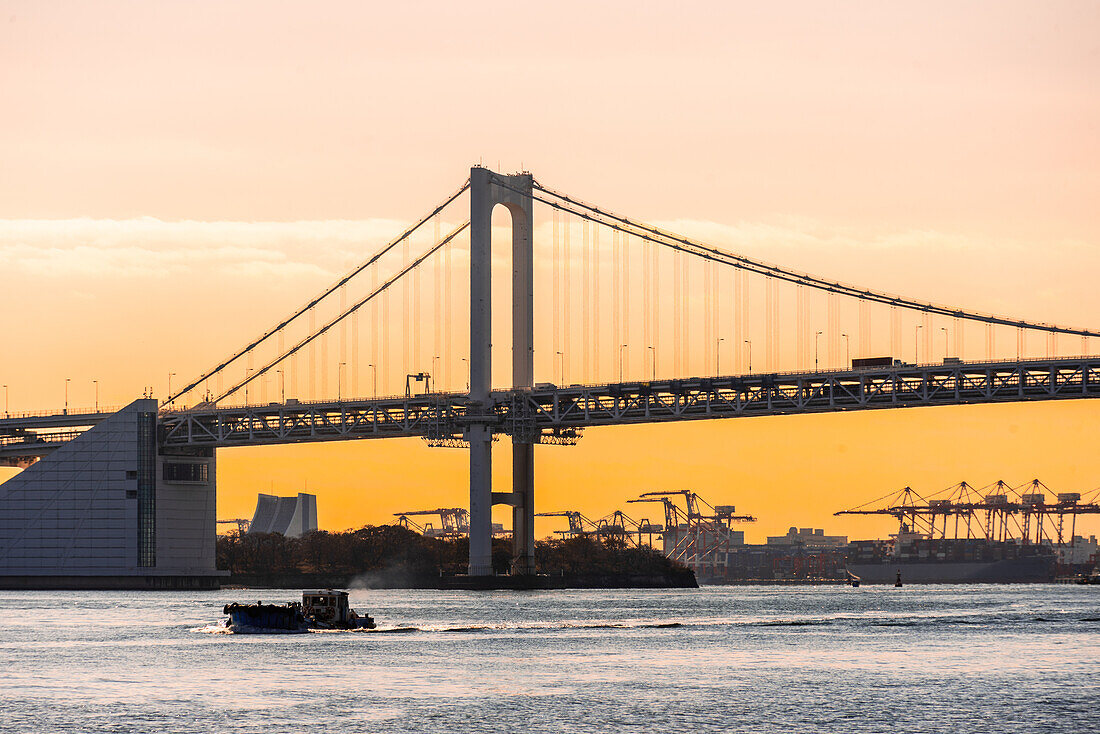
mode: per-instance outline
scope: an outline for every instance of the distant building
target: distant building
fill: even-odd
[[[311,494],[300,493],[295,497],[282,497],[260,493],[258,497],[256,510],[249,526],[248,533],[279,533],[287,537],[298,537],[308,532],[318,529],[317,519],[316,496]]]
[[[1095,534],[1087,539],[1081,536],[1074,536],[1071,544],[1053,545],[1059,562],[1064,565],[1082,565],[1091,563],[1100,550],[1100,545]]]
[[[701,553],[703,548],[717,548],[727,546],[739,546],[744,545],[744,531],[733,530],[725,526],[711,524],[697,528],[682,524],[668,528],[661,534],[663,551],[666,555],[671,557],[675,550],[684,548],[688,545],[699,548]]]
[[[771,536],[767,538],[767,545],[778,546],[799,546],[807,548],[838,548],[848,545],[847,536],[824,536],[824,529],[802,528],[791,527],[785,536]]]

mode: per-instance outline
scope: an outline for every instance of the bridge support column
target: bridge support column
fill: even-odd
[[[535,574],[534,540],[534,445],[530,443],[513,443],[513,492],[518,503],[513,508],[513,552],[512,573],[522,575]]]
[[[498,203],[508,209],[512,218],[512,302],[513,339],[512,388],[533,388],[533,256],[532,177],[528,174],[504,176],[479,167],[471,169],[470,182],[471,214],[470,218],[471,270],[470,416],[485,416],[485,422],[472,420],[468,434],[470,445],[470,575],[492,575],[491,550],[491,509],[493,501],[491,470],[491,375],[492,371],[491,338],[492,319],[491,236],[492,211]],[[513,441],[513,485],[510,503],[513,507],[514,554],[511,571],[522,574],[534,572],[534,449],[531,436],[514,436]]]
[[[533,358],[534,350],[533,216],[532,178],[529,174],[512,177],[515,181],[512,185],[526,194],[508,208],[512,215],[513,232],[512,245],[512,365],[513,387],[534,388]],[[533,435],[517,436],[513,435],[513,493],[520,502],[513,509],[513,551],[512,574],[535,574],[534,541],[534,452]]]
[[[492,500],[491,496],[492,480],[491,434],[487,426],[477,425],[469,427],[468,438],[470,446],[470,492],[469,561],[468,572],[470,576],[493,575],[491,540],[492,536],[491,517]]]

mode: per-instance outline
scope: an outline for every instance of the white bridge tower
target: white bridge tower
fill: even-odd
[[[470,296],[470,403],[467,416],[472,417],[467,434],[470,453],[470,546],[469,575],[476,576],[492,575],[491,540],[491,509],[494,504],[507,504],[513,507],[513,553],[512,574],[534,574],[534,437],[513,436],[513,480],[511,492],[493,492],[491,466],[491,336],[492,314],[491,235],[492,211],[498,203],[510,211],[512,227],[512,389],[533,388],[533,219],[532,178],[531,174],[501,175],[476,166],[470,173]]]

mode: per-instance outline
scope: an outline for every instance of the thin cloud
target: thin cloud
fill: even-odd
[[[402,223],[390,220],[270,222],[168,222],[151,218],[123,220],[0,220],[0,267],[7,276],[59,279],[71,277],[174,278],[194,272],[256,278],[334,277],[363,260],[402,229]]]
[[[323,287],[365,260],[410,224],[390,219],[270,222],[163,220],[147,217],[132,219],[0,220],[0,280],[16,278],[35,283],[81,282],[80,289],[113,281],[168,281],[190,278],[264,286],[273,281],[309,283],[309,288]],[[1041,258],[1033,258],[1034,246],[1030,243],[930,230],[887,231],[829,226],[804,217],[781,221],[725,223],[685,219],[653,222],[660,228],[737,253],[796,270],[925,299],[990,310],[1054,312],[1048,318],[1082,320],[1064,301],[1077,302],[1053,267],[1055,263],[1071,261],[1086,269],[1100,269],[1100,250],[1078,241],[1067,240],[1048,244]],[[552,226],[547,216],[537,225],[538,268],[546,270],[552,250]],[[462,273],[468,260],[464,234],[452,252],[452,270]],[[583,256],[579,231],[572,232],[571,264],[579,268]],[[418,233],[410,253],[423,252],[432,236],[431,226]],[[611,238],[606,231],[601,239],[600,259],[610,266]],[[507,266],[507,246],[494,247],[495,265]],[[400,265],[401,247],[383,264],[382,273]],[[498,246],[510,240],[507,226],[494,232]],[[449,232],[455,223],[441,223],[441,233]],[[996,274],[989,283],[981,274]]]

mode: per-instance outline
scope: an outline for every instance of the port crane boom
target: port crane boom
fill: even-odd
[[[1065,542],[1065,517],[1071,518],[1069,537],[1073,538],[1077,515],[1100,514],[1100,505],[1097,501],[1098,490],[1084,501],[1078,492],[1056,493],[1053,503],[1046,500],[1051,489],[1038,479],[1013,487],[1000,480],[978,490],[964,481],[926,497],[909,487],[851,509],[837,512],[833,515],[882,515],[895,517],[899,524],[899,531],[923,534],[931,538],[945,539],[949,536],[948,525],[954,519],[954,538],[964,529],[966,538],[983,538],[989,541],[1005,541],[1017,538],[1024,544],[1050,542],[1060,545]]]
[[[752,515],[738,515],[733,505],[712,506],[691,490],[646,491],[628,503],[660,502],[664,508],[665,522],[663,538],[665,555],[690,567],[699,575],[712,576],[722,575],[718,570],[728,565],[728,557],[733,538],[732,523],[756,521]],[[682,497],[685,504],[683,509],[672,500],[677,497]]]
[[[237,519],[216,520],[216,524],[236,524],[238,529],[238,535],[243,535],[248,532],[251,522],[249,519],[241,518],[235,518]]]
[[[419,510],[394,513],[398,520],[399,525],[416,531],[428,537],[451,539],[468,536],[469,530],[469,512],[464,508],[441,508],[432,510]],[[429,523],[418,524],[409,517],[431,516],[440,518],[440,526],[437,530]]]

